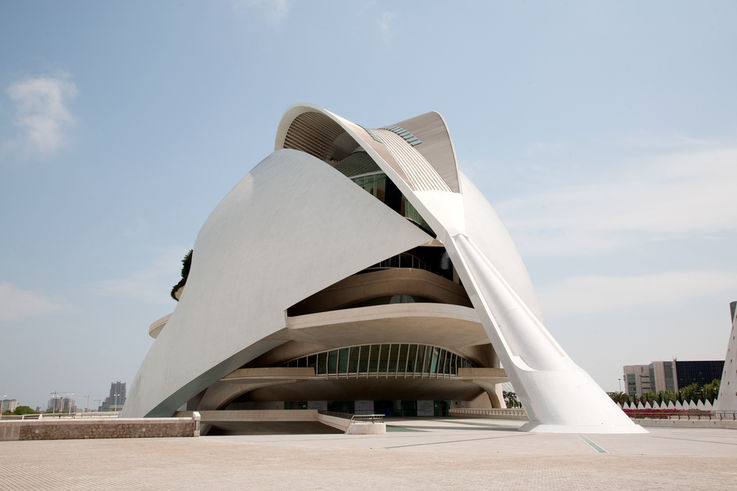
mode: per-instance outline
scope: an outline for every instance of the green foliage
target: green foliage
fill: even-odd
[[[18,415],[29,414],[37,414],[37,412],[30,407],[25,405],[18,405],[12,414]]]
[[[175,285],[173,286],[170,294],[173,299],[178,300],[175,295],[176,291],[185,285],[190,271],[193,253],[191,248],[182,260],[181,277],[180,281]]]
[[[622,405],[631,401],[632,400],[629,395],[623,392],[612,392],[608,394],[613,401]]]
[[[703,387],[696,383],[693,383],[689,385],[680,389],[679,392],[679,399],[684,402],[703,400]]]
[[[190,249],[183,259],[182,262],[181,274],[181,278],[186,282],[191,266],[193,251],[193,249]]]
[[[716,398],[718,398],[720,387],[720,379],[715,379],[710,383],[703,385],[703,397],[713,403]]]
[[[657,394],[658,398],[658,402],[662,404],[662,403],[675,402],[676,400],[676,394],[671,391],[666,390],[664,391],[659,391]]]
[[[507,408],[515,408],[522,407],[521,404],[517,398],[516,393],[514,392],[503,391],[503,397]]]

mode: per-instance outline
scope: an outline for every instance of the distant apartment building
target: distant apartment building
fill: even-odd
[[[71,413],[76,411],[76,405],[75,400],[68,397],[59,396],[55,396],[48,400],[47,412],[56,413],[60,413],[67,412]]]
[[[724,362],[719,360],[701,361],[654,361],[648,365],[629,365],[623,367],[626,393],[634,398],[650,392],[670,391],[675,392],[681,388],[694,383],[703,385],[721,378]]]
[[[18,405],[19,405],[17,400],[15,399],[4,399],[0,401],[0,413],[5,412],[14,412]]]
[[[124,382],[117,381],[111,383],[109,395],[102,404],[99,409],[101,411],[119,411],[124,405],[126,398],[126,383]]]
[[[648,365],[630,365],[623,368],[626,392],[629,396],[636,397],[643,393],[648,393],[652,390],[649,367]]]

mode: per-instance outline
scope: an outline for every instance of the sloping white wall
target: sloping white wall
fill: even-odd
[[[723,372],[720,385],[719,397],[715,403],[714,409],[725,411],[737,411],[737,302],[732,302],[730,305],[732,321],[732,326],[729,337]]]
[[[210,215],[197,237],[187,285],[174,313],[152,346],[134,380],[122,413],[123,417],[170,416],[182,404],[208,386],[281,341],[258,342],[286,326],[286,309],[293,304],[342,279],[379,261],[429,241],[430,237],[324,162],[304,153],[291,150],[278,150],[265,159],[235,186]]]

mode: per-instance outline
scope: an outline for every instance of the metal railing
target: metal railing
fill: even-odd
[[[449,409],[449,416],[504,416],[527,417],[526,411],[522,408],[453,408]]]
[[[351,423],[384,423],[384,414],[354,414],[351,418]]]
[[[324,410],[318,410],[319,415],[320,414],[346,419],[350,419],[351,423],[384,423],[384,414],[357,414],[341,412],[330,411]]]
[[[88,412],[66,413],[39,413],[33,414],[13,415],[3,414],[1,420],[32,420],[55,419],[99,419],[103,418],[108,419],[115,419],[119,417],[119,412],[109,412]]]

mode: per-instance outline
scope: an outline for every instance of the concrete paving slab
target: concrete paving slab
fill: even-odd
[[[680,489],[737,489],[737,431],[724,429],[674,429],[656,428],[644,435],[566,435],[517,432],[514,424],[489,420],[410,419],[389,421],[389,426],[405,429],[378,435],[291,434],[212,436],[196,438],[176,438],[0,442],[0,489],[192,489],[199,488],[324,489],[349,486],[360,490],[387,486],[437,489],[452,487],[495,489],[608,489],[615,488]]]

